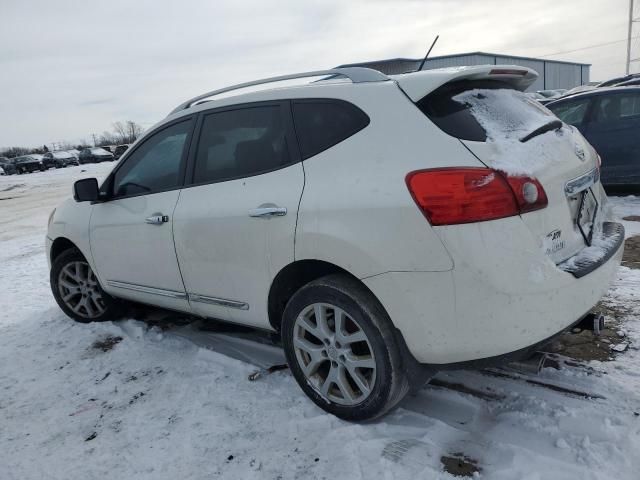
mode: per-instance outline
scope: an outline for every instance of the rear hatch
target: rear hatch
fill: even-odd
[[[459,139],[480,162],[508,176],[536,178],[543,187],[548,200],[547,208],[521,214],[522,219],[533,234],[546,254],[557,264],[574,255],[591,243],[592,236],[597,235],[601,219],[597,217],[606,198],[601,198],[597,183],[599,175],[597,154],[575,128],[561,123],[550,111],[522,92],[535,78],[535,72],[519,67],[484,66],[471,69],[473,76],[462,70],[459,75],[453,75],[434,89],[421,96],[414,82],[410,95],[420,109],[444,132]],[[398,84],[404,89],[403,81]]]

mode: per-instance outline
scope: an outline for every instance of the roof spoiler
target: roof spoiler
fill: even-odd
[[[430,92],[447,83],[460,80],[496,80],[504,82],[513,88],[524,91],[538,78],[538,73],[532,69],[514,65],[480,65],[478,66],[445,68],[441,69],[427,70],[394,76],[393,78],[412,101],[417,102]]]

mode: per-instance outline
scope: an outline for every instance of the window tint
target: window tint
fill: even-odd
[[[614,95],[607,97],[601,97],[596,108],[594,119],[595,122],[605,122],[623,120],[640,115],[640,95],[636,94],[630,94],[626,95]]]
[[[124,164],[115,172],[113,192],[116,197],[129,195],[155,192],[179,186],[180,180],[181,162],[186,141],[191,125],[191,119],[171,126],[153,135],[148,139],[129,156]]]
[[[347,102],[336,100],[312,100],[308,101],[296,101],[293,105],[294,120],[302,157],[306,159],[327,149],[346,139],[367,126],[369,122],[369,118],[362,110]]]
[[[549,108],[559,119],[568,124],[575,125],[583,124],[590,100],[589,98],[585,99],[568,102],[564,102],[558,105],[550,105]]]
[[[194,177],[194,183],[215,182],[254,175],[283,167],[291,163],[286,136],[286,129],[283,119],[282,108],[278,105],[259,106],[212,113],[206,116],[203,122],[197,150]]]

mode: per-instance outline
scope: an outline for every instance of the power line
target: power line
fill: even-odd
[[[542,55],[536,56],[541,58],[558,55],[580,51],[591,49],[614,44],[625,42],[629,40],[626,38],[618,40],[591,45],[577,49],[558,52]],[[640,36],[636,36],[631,39],[636,39],[640,38]]]

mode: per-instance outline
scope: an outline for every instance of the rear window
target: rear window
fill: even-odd
[[[507,87],[506,83],[494,81],[461,81],[446,84],[423,98],[417,104],[419,109],[444,132],[454,137],[464,140],[483,142],[500,130],[500,136],[523,133],[524,134],[547,122],[552,114],[547,109],[524,93]]]
[[[294,121],[303,160],[311,157],[343,141],[369,125],[369,117],[357,107],[347,102],[339,100],[313,100],[295,101],[293,107]]]

